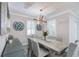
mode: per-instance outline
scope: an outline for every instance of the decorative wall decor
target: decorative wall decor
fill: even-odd
[[[24,28],[24,24],[21,22],[14,22],[13,24],[13,28],[17,31],[22,31]]]
[[[41,24],[37,24],[36,27],[37,30],[40,31],[42,30],[42,25]]]

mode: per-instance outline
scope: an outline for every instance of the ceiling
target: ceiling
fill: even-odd
[[[45,16],[46,17],[50,17],[48,16],[54,15],[60,12],[67,10],[71,10],[77,14],[78,16],[79,14],[79,2],[10,2],[9,4],[10,12],[15,12],[19,13],[30,16],[35,17],[39,16],[40,14]],[[41,9],[44,11],[40,12],[40,10]]]

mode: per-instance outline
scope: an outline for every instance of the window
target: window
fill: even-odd
[[[56,20],[49,20],[47,23],[48,32],[48,36],[56,36]]]
[[[35,34],[35,28],[36,24],[33,22],[35,21],[29,20],[27,22],[27,35],[31,35]]]

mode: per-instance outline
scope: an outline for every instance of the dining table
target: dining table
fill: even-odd
[[[54,39],[45,39],[47,40],[36,38],[29,38],[36,41],[40,44],[44,46],[52,51],[59,53],[60,53],[65,49],[69,46],[68,45],[61,41]]]

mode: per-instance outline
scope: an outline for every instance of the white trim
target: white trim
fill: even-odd
[[[77,15],[71,10],[66,10],[59,13],[51,16],[47,19],[56,18],[56,17],[61,15],[67,13],[74,16],[75,18],[79,19],[78,15]]]
[[[11,12],[10,14],[12,18],[12,15],[16,15],[26,18],[31,20],[35,18],[27,15],[26,15],[19,13]]]
[[[54,18],[63,14],[68,13],[69,13],[69,10],[65,10],[65,11],[60,12],[56,14],[49,17],[48,19]]]
[[[77,19],[78,23],[79,21],[78,19],[79,19],[78,15],[73,12],[71,12],[72,16],[73,16]]]
[[[52,15],[48,18],[46,19],[51,20],[53,17],[53,19],[56,18],[56,17],[61,15],[67,13],[74,16],[76,19],[79,19],[78,15],[71,10],[67,10],[60,12],[56,14]],[[19,15],[23,17],[27,17],[28,19],[33,20],[35,17],[27,15],[26,15],[19,13],[12,12],[9,14],[14,15]]]

